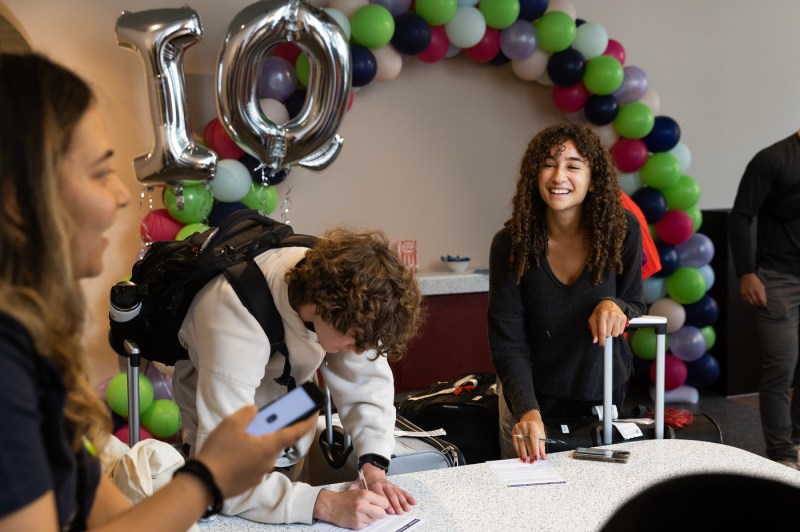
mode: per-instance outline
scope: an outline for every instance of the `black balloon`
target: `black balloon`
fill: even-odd
[[[676,121],[668,116],[657,116],[654,120],[654,125],[650,133],[642,139],[650,152],[665,152],[670,150],[676,146],[680,139],[680,128]]]
[[[582,54],[577,50],[573,48],[568,48],[565,50],[552,54],[548,60],[547,68],[548,76],[554,84],[562,86],[572,86],[582,81],[585,70],[585,62]]]
[[[602,126],[613,122],[617,115],[619,107],[617,100],[613,95],[602,95],[592,94],[587,100],[584,106],[584,113],[587,119],[593,124]]]
[[[352,79],[352,83],[353,87],[361,87],[370,83],[375,77],[377,73],[377,61],[374,55],[368,48],[355,44],[351,43],[350,48],[353,74]]]
[[[409,55],[415,55],[425,51],[430,44],[431,40],[431,30],[429,24],[420,16],[414,13],[408,12],[399,15],[394,18],[395,24],[395,31],[391,40],[392,45],[399,53]]]

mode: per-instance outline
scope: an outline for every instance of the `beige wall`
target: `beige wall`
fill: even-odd
[[[297,231],[317,233],[332,223],[381,227],[393,239],[417,238],[422,269],[437,269],[439,254],[472,255],[474,267],[487,267],[490,238],[508,216],[517,163],[531,134],[561,116],[550,102],[549,87],[519,80],[507,66],[476,65],[462,56],[432,64],[409,59],[397,80],[369,85],[358,92],[339,132],[346,139],[340,157],[326,170],[317,174],[298,167],[278,190],[284,195],[291,186],[291,220]],[[701,208],[730,207],[743,166],[756,150],[795,131],[800,123],[798,62],[800,3],[795,0],[765,0],[761,2],[732,2],[728,0],[572,0],[579,18],[602,24],[627,50],[627,64],[644,68],[662,103],[660,112],[677,120],[693,158],[689,172],[702,186]],[[1,6],[21,24],[35,48],[68,65],[93,82],[101,96],[118,151],[117,166],[136,197],[142,191],[132,171],[132,159],[149,150],[152,141],[141,60],[136,54],[115,45],[114,27],[120,12],[183,6],[186,2],[143,0],[0,0]],[[199,14],[204,26],[204,38],[185,52],[191,117],[198,132],[215,113],[211,80],[220,44],[233,16],[251,0],[194,0],[188,4]],[[116,361],[105,344],[108,287],[126,273],[139,248],[138,223],[148,206],[133,204],[122,216],[114,231],[115,245],[107,252],[107,275],[85,283],[95,318],[88,340],[97,360],[93,372],[97,379],[116,371]]]

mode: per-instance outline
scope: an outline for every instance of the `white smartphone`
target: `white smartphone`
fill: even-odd
[[[246,430],[249,434],[260,435],[275,432],[289,425],[306,418],[320,410],[325,405],[325,397],[317,386],[311,381],[297,387],[261,408],[254,419]]]

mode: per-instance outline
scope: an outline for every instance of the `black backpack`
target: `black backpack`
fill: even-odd
[[[276,381],[291,388],[290,368],[282,321],[263,273],[252,259],[268,249],[294,246],[313,247],[318,238],[308,235],[294,234],[291,226],[278,222],[255,210],[244,209],[234,212],[220,222],[219,226],[178,241],[159,241],[151,244],[143,257],[134,264],[130,281],[119,282],[111,288],[110,330],[109,339],[112,348],[122,356],[131,356],[130,348],[126,349],[125,342],[136,347],[143,358],[169,365],[188,358],[188,351],[178,342],[178,333],[194,296],[206,283],[219,274],[224,274],[244,305],[257,320],[270,340],[271,353],[280,352],[286,357],[284,372]]]

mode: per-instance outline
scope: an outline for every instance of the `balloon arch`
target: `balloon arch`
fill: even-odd
[[[279,206],[275,185],[284,180],[294,164],[317,171],[334,162],[342,141],[335,132],[354,99],[352,89],[394,79],[411,57],[430,64],[462,53],[471,60],[500,68],[508,64],[518,78],[549,87],[553,104],[571,121],[585,122],[597,132],[618,166],[622,188],[642,210],[658,249],[663,270],[643,282],[648,313],[668,317],[668,349],[665,372],[666,401],[697,402],[697,390],[715,383],[721,368],[712,353],[719,307],[708,293],[716,277],[710,263],[715,251],[712,241],[701,233],[700,186],[687,172],[692,154],[680,140],[680,127],[672,117],[659,114],[660,100],[642,68],[626,64],[626,51],[599,23],[578,19],[572,4],[565,0],[368,0],[334,0],[321,9],[296,0],[255,3],[238,14],[230,26],[217,67],[217,101],[221,116],[208,122],[201,137],[189,131],[183,111],[185,107],[181,50],[201,37],[202,30],[195,13],[187,8],[124,13],[117,23],[117,42],[146,56],[169,49],[172,63],[145,62],[151,88],[151,108],[162,109],[162,117],[153,110],[156,148],[136,161],[137,178],[148,188],[164,185],[164,208],[150,209],[140,225],[144,242],[180,238],[212,226],[235,209],[255,208],[271,214]],[[638,371],[650,384],[656,341],[653,332],[642,328],[629,337]],[[286,222],[290,205],[287,191],[280,209]]]

